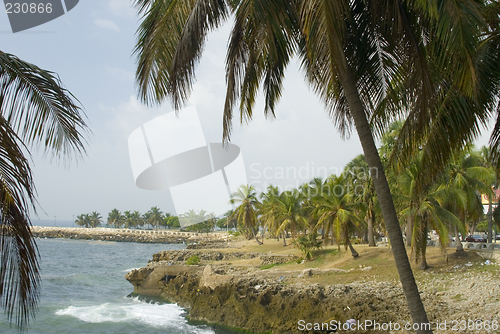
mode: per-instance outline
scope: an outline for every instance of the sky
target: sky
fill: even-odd
[[[33,213],[32,218],[46,220],[73,220],[77,215],[97,211],[105,218],[112,209],[146,211],[155,205],[165,212],[175,213],[170,191],[143,190],[137,187],[132,172],[128,148],[128,138],[133,131],[152,119],[173,111],[168,101],[158,108],[147,108],[138,101],[135,83],[135,58],[132,54],[135,43],[135,35],[140,19],[129,0],[81,0],[73,10],[50,22],[23,32],[12,33],[5,10],[0,9],[0,50],[58,74],[66,88],[72,92],[82,104],[92,134],[87,135],[86,156],[67,164],[45,157],[36,148],[31,149],[33,175],[38,195],[37,214]],[[253,183],[257,189],[265,189],[266,184],[277,184],[284,188],[296,187],[316,176],[325,176],[325,172],[341,172],[345,164],[363,152],[355,132],[346,140],[342,139],[318,100],[305,82],[297,61],[293,61],[287,70],[283,96],[276,109],[276,119],[266,119],[263,115],[263,100],[261,94],[255,106],[253,120],[249,123],[240,124],[239,118],[235,117],[231,142],[240,147],[249,183]],[[222,138],[222,116],[225,94],[225,75],[224,66],[225,54],[231,21],[208,37],[203,57],[196,70],[196,81],[187,104],[196,108],[207,143],[220,143]],[[487,135],[479,140],[480,145],[487,144]]]

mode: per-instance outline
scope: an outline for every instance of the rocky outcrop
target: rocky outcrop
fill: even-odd
[[[299,259],[299,256],[291,255],[263,255],[261,256],[260,257],[261,261],[261,265],[282,264],[288,263],[292,261],[295,261]]]
[[[408,314],[401,288],[390,283],[335,285],[325,287],[318,284],[299,284],[285,285],[286,280],[277,276],[283,274],[277,272],[275,276],[261,277],[250,271],[243,272],[233,268],[224,268],[211,265],[197,266],[162,265],[162,262],[152,262],[145,268],[133,271],[125,276],[134,286],[134,293],[142,295],[159,295],[168,301],[177,303],[189,309],[189,319],[247,329],[257,333],[270,331],[274,333],[299,333],[299,320],[307,320],[307,322],[322,322],[334,319],[342,323],[349,319],[366,319],[375,318],[379,321],[390,321],[401,320],[402,315]],[[370,333],[383,333],[380,331],[370,331]]]
[[[409,310],[400,284],[392,282],[355,282],[348,284],[321,285],[312,283],[319,275],[327,276],[355,271],[368,271],[373,269],[369,265],[347,270],[335,269],[322,270],[313,268],[297,271],[271,270],[260,270],[256,267],[235,267],[213,259],[230,257],[229,255],[213,251],[205,252],[212,262],[205,265],[190,266],[166,261],[185,259],[193,249],[179,252],[169,251],[155,254],[155,259],[145,267],[128,273],[125,278],[134,285],[134,293],[141,295],[155,295],[189,309],[189,319],[246,329],[258,333],[264,332],[281,333],[326,333],[326,331],[300,331],[300,321],[315,323],[343,324],[350,319],[362,321],[371,320],[381,324],[397,323],[403,326],[410,321]],[[431,322],[483,320],[500,322],[500,312],[498,308],[500,281],[496,273],[469,272],[467,268],[473,264],[468,263],[454,268],[452,273],[432,274],[423,271],[419,284],[422,299]],[[367,328],[354,333],[387,333],[390,331]],[[402,329],[393,333],[413,333]],[[456,333],[452,329],[438,333]]]
[[[165,261],[171,263],[184,263],[188,259],[193,256],[198,256],[201,261],[216,261],[240,259],[252,259],[258,257],[262,255],[262,253],[244,252],[235,252],[225,253],[217,251],[200,251],[188,249],[189,250],[172,250],[164,251],[157,253],[153,255],[153,262]]]

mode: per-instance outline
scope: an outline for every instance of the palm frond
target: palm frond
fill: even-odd
[[[23,146],[20,140],[10,127],[9,122],[0,116],[0,229],[0,303],[10,321],[14,320],[21,329],[25,329],[37,306],[39,295],[39,283],[38,250],[32,238],[30,229],[31,225],[28,214],[28,205],[34,203],[35,190],[28,161],[22,152]]]
[[[12,55],[0,51],[0,110],[3,116],[24,143],[29,144],[42,145],[47,153],[52,153],[52,156],[68,157],[73,153],[80,155],[85,152],[83,134],[88,131],[87,126],[82,116],[83,112],[79,106],[75,97],[67,90],[63,86],[56,74],[43,70]]]
[[[143,20],[137,32],[137,43],[133,52],[137,57],[137,64],[136,79],[141,101],[149,105],[160,104],[166,97],[171,97],[175,110],[179,109],[188,97],[192,87],[195,67],[201,56],[208,32],[220,26],[227,17],[229,10],[227,2],[223,0],[136,0],[134,4],[143,16]]]

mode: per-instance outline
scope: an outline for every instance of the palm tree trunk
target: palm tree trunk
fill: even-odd
[[[259,245],[261,245],[264,243],[259,240],[255,231],[254,228],[251,228],[251,229],[253,236]]]
[[[413,234],[413,219],[411,215],[412,214],[410,214],[407,219],[407,223],[405,231],[406,239],[406,245],[407,247],[411,247],[412,238]]]
[[[347,243],[353,257],[355,258],[359,257],[359,255],[357,251],[356,251],[352,245],[352,244],[349,239],[347,239]]]
[[[425,218],[422,222],[422,224],[426,224],[424,225],[421,237],[421,255],[419,260],[420,268],[420,269],[424,270],[428,268],[426,257],[427,240],[428,232],[428,225],[427,221],[428,217],[427,214]]]
[[[456,247],[456,252],[464,252],[463,245],[462,245],[460,237],[458,231],[457,227],[455,227],[455,231]]]
[[[286,241],[286,235],[284,230],[282,236],[283,242],[283,246],[287,246]]]
[[[370,213],[368,219],[368,227],[367,225],[368,231],[368,239],[369,247],[374,247],[376,246],[374,238],[374,215],[372,210],[370,210]]]
[[[488,229],[487,242],[490,243],[492,242],[492,212],[493,214],[492,205],[492,200],[491,196],[488,196],[488,212],[487,217]]]
[[[381,208],[395,261],[413,322],[421,324],[430,324],[425,309],[421,300],[418,288],[410,265],[393,201],[389,186],[385,174],[364,108],[359,95],[356,84],[356,79],[351,71],[348,67],[344,74],[340,79],[346,97],[350,112],[354,122],[375,187],[380,203]],[[417,333],[432,333],[432,330],[427,330],[418,330]]]

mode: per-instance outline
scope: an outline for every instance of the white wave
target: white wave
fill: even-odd
[[[98,305],[88,306],[70,306],[64,309],[58,310],[55,314],[61,316],[65,315],[74,317],[84,322],[91,323],[116,322],[138,322],[156,327],[167,327],[183,330],[189,330],[190,333],[206,334],[214,332],[207,328],[199,328],[188,325],[187,321],[183,316],[184,310],[176,304],[152,304],[139,301],[136,297],[124,303],[106,303]]]
[[[126,272],[127,273],[133,270],[136,270],[141,268],[142,267],[139,267],[135,268],[131,268],[120,271],[122,272]]]

